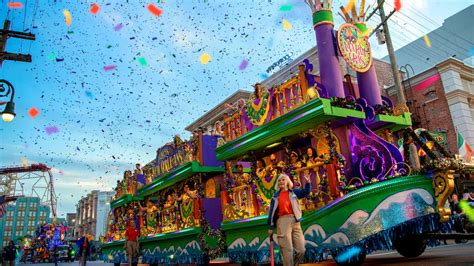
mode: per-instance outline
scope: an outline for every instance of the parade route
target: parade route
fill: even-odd
[[[435,265],[443,265],[470,266],[474,265],[474,255],[471,250],[474,250],[474,241],[463,244],[452,244],[444,245],[427,249],[420,257],[414,258],[404,258],[395,251],[383,252],[369,255],[363,265]],[[107,263],[96,261],[90,261],[86,264],[91,266],[98,265],[114,265],[111,263]],[[330,260],[317,264],[301,264],[306,266],[313,265],[337,265],[331,260]],[[17,265],[32,265],[41,266],[52,265],[51,263],[29,264],[21,263]],[[77,260],[76,262],[64,263],[60,263],[57,265],[78,265]]]

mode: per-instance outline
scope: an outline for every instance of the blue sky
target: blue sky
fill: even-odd
[[[137,0],[97,1],[101,8],[96,16],[88,12],[92,1],[16,1],[25,3],[26,8],[8,11],[7,0],[0,1],[0,19],[12,19],[12,29],[20,31],[30,29],[38,39],[32,42],[9,39],[6,51],[33,54],[33,63],[6,61],[0,71],[0,77],[9,80],[15,87],[16,118],[10,123],[0,122],[0,166],[22,165],[22,161],[45,163],[53,167],[56,192],[59,196],[58,215],[63,216],[68,212],[75,212],[74,204],[91,189],[110,190],[124,170],[131,169],[136,162],[146,163],[152,160],[156,150],[176,134],[189,137],[184,128],[189,124],[238,89],[251,89],[251,85],[261,79],[261,74],[275,61],[289,53],[296,57],[316,44],[311,22],[311,12],[302,1],[223,1],[217,0],[145,1]],[[409,23],[404,16],[396,15],[391,23],[397,48],[441,25],[443,19],[468,6],[470,1],[402,1],[402,12],[419,21],[421,25]],[[163,9],[163,16],[153,17],[145,7],[151,2]],[[372,42],[375,57],[386,56],[386,47]],[[212,56],[211,62],[204,66],[199,61],[199,56],[205,51]],[[72,26],[65,26],[63,9],[69,10],[72,15]],[[280,23],[283,18],[292,23],[292,29],[286,32]],[[33,106],[41,112],[35,119],[29,117],[28,111]],[[59,132],[48,136],[45,127],[57,126]],[[279,12],[280,5],[289,4],[294,8],[289,12]],[[239,71],[241,60],[249,60],[248,68]],[[103,67],[115,64],[117,69],[105,72]],[[379,19],[375,17],[368,23],[374,27]],[[138,58],[144,58],[148,64],[142,67]],[[120,23],[124,26],[119,32],[113,28]],[[392,1],[387,1],[386,9],[391,9]],[[343,1],[335,1],[334,7],[339,7]],[[336,27],[343,22],[337,17]],[[431,19],[423,18],[420,13]]]

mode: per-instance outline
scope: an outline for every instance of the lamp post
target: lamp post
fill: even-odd
[[[0,97],[8,97],[6,96],[11,95],[10,97],[10,101],[6,102],[6,104],[5,108],[1,114],[2,118],[5,122],[9,122],[13,120],[15,116],[14,109],[14,101],[13,103],[14,95],[14,88],[12,84],[6,80],[0,78]],[[4,85],[5,84],[6,84],[8,88],[6,89]],[[6,94],[1,94],[1,93],[5,93]]]

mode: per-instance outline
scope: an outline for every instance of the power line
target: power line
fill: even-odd
[[[422,48],[425,48],[423,44],[415,42],[419,39],[419,35],[412,32],[408,30],[407,32],[408,32],[414,36],[416,40],[409,40],[407,36],[404,35],[397,32],[397,38],[393,40],[401,49],[402,47],[406,49],[410,48],[411,49],[415,49],[415,51],[412,55],[417,57],[423,61],[427,60],[419,54],[416,50],[416,48],[409,45],[407,44],[414,44],[414,46],[418,46]],[[435,51],[430,49],[426,49],[427,53],[430,53],[431,58],[432,57],[446,57],[445,55],[441,55]],[[397,23],[393,24],[402,29],[403,29],[401,25]],[[404,42],[400,41],[400,39],[404,39]],[[443,51],[441,52],[446,52],[438,48],[437,49]]]
[[[422,47],[424,52],[429,54],[430,52],[431,56],[442,58],[450,57],[452,53],[447,50],[450,49],[455,52],[453,53],[458,53],[459,51],[454,48],[453,47],[448,45],[444,46],[447,49],[442,49],[438,46],[434,46],[431,48],[424,47],[420,42],[420,34],[416,34],[412,32],[409,28],[404,28],[398,23],[393,23],[398,27],[400,27],[403,31],[403,33],[407,32],[415,36],[415,40],[411,41],[406,39],[406,35],[405,35],[401,33],[397,32],[397,34],[400,39],[403,39],[408,42],[406,44],[401,46],[402,47],[407,48],[405,47],[416,46]],[[446,40],[448,40],[437,34],[431,34],[433,33],[429,34],[432,35],[434,39],[439,39],[438,36]],[[404,20],[400,17],[397,17],[398,20]],[[415,28],[421,32],[424,32],[418,28]],[[418,25],[420,25],[419,23],[415,21]],[[409,17],[407,18],[409,18],[414,21],[414,20]],[[441,51],[439,52],[435,51],[437,50]],[[452,44],[454,43],[450,42],[448,42]],[[415,53],[413,54],[417,54],[419,53]],[[405,14],[402,15],[406,16]],[[426,27],[422,27],[425,28],[426,30]]]
[[[443,29],[443,24],[440,24],[436,22],[422,13],[422,12],[413,8],[409,6],[408,5],[408,10],[409,8],[412,12],[416,13],[422,18],[426,21],[431,23],[431,24],[435,26],[439,29],[447,33],[449,33],[456,36],[460,39],[463,40],[469,44],[472,45],[472,42],[459,35],[455,32],[453,31],[449,31],[444,28]]]
[[[443,36],[439,34],[434,31],[431,31],[425,26],[421,24],[420,23],[409,16],[403,13],[399,12],[396,12],[404,16],[414,22],[428,31],[430,31],[428,34],[436,35],[440,37],[448,42],[453,44],[460,48],[462,50],[466,50],[466,48],[460,46]],[[392,7],[389,3],[388,5]],[[456,52],[459,52],[457,51],[453,50]]]

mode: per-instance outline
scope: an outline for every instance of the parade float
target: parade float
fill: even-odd
[[[124,262],[123,240],[126,221],[134,221],[140,229],[141,262],[153,264],[192,263],[200,264],[218,257],[226,258],[233,263],[267,263],[270,259],[270,238],[268,234],[267,215],[270,201],[275,191],[276,180],[280,173],[288,174],[296,187],[304,187],[303,175],[310,175],[312,190],[309,196],[300,201],[303,212],[301,223],[305,238],[306,247],[305,262],[316,262],[326,259],[329,254],[339,263],[360,263],[368,253],[378,250],[395,249],[406,257],[418,257],[432,241],[426,241],[425,235],[447,229],[451,210],[443,208],[454,187],[454,173],[463,165],[427,135],[423,138],[411,129],[410,111],[403,103],[395,106],[390,99],[381,96],[364,21],[365,13],[363,2],[358,15],[354,7],[350,10],[341,9],[346,23],[334,30],[331,1],[309,1],[313,13],[313,22],[318,47],[319,75],[313,75],[307,70],[313,67],[307,62],[298,67],[298,73],[281,84],[266,88],[257,82],[253,96],[235,110],[231,110],[224,115],[222,136],[204,135],[202,131],[195,133],[190,141],[182,141],[178,138],[158,150],[156,159],[135,172],[126,172],[123,180],[118,183],[116,200],[112,202],[108,232],[102,248],[108,261]],[[348,75],[343,79],[338,62],[341,58],[357,73],[357,84]],[[404,153],[398,148],[390,132],[402,132]],[[425,160],[419,163],[419,150],[424,150]],[[275,262],[281,262],[276,248]],[[427,147],[426,140],[432,141],[432,147]]]
[[[222,254],[223,237],[219,229],[222,218],[221,213],[220,188],[223,181],[224,163],[217,160],[214,151],[218,143],[223,141],[223,137],[216,135],[207,135],[200,129],[195,132],[190,140],[185,141],[176,135],[173,140],[157,150],[156,158],[142,168],[139,164],[134,171],[125,171],[123,180],[117,180],[116,194],[115,198],[111,203],[111,211],[107,220],[107,234],[102,240],[102,250],[106,256],[105,260],[117,263],[126,261],[126,255],[123,249],[125,229],[128,223],[135,222],[140,234],[140,246],[142,255],[141,262],[150,264],[161,263],[169,264],[176,263],[203,263],[204,255]]]

